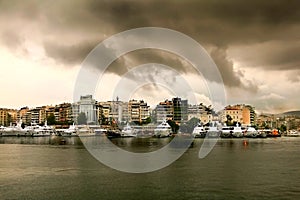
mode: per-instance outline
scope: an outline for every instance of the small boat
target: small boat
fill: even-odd
[[[169,137],[172,133],[171,127],[166,121],[165,119],[162,123],[157,126],[154,130],[154,137]]]
[[[110,139],[111,138],[120,138],[121,136],[121,134],[119,130],[107,130],[106,136],[108,136],[106,137]]]
[[[271,130],[269,133],[268,131],[267,137],[281,137],[281,135],[278,129],[275,129]]]
[[[206,135],[206,131],[201,123],[198,123],[196,127],[193,129],[192,136],[195,138],[204,138]]]
[[[135,131],[130,125],[128,122],[126,126],[125,126],[121,132],[121,137],[137,137],[137,135]]]

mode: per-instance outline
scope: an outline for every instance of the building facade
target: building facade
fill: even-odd
[[[84,113],[86,117],[87,121],[87,124],[98,124],[98,104],[95,99],[93,99],[92,95],[86,95],[80,97],[80,100],[72,105],[72,114],[73,120],[77,122],[78,124],[78,117],[80,113]]]
[[[165,102],[161,102],[156,106],[155,110],[156,118],[157,123],[160,123],[164,121],[165,120],[173,120],[174,115],[173,102],[168,100],[163,101]]]
[[[221,113],[221,120],[224,124],[228,119],[228,116],[230,116],[232,123],[236,122],[241,124],[245,126],[249,126],[254,124],[254,116],[255,112],[253,107],[251,107],[252,111],[250,109],[250,105],[238,104],[236,105],[227,105]],[[252,112],[252,116],[251,118],[251,114]]]

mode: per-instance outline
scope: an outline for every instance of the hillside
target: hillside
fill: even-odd
[[[296,116],[300,117],[300,110],[295,110],[297,111],[291,111],[285,112],[279,115],[284,116]]]

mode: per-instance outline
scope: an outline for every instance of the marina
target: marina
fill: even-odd
[[[228,138],[256,138],[279,137],[283,136],[292,137],[296,137],[300,136],[299,131],[295,130],[291,130],[284,133],[280,133],[277,129],[261,129],[257,130],[252,127],[228,126],[222,126],[221,123],[217,122],[210,123],[210,126],[203,126],[200,122],[196,125],[191,133],[186,133],[182,132],[176,133],[172,132],[171,126],[165,121],[158,125],[132,126],[128,123],[121,129],[104,128],[100,126],[79,125],[71,125],[66,129],[56,129],[53,127],[47,125],[47,123],[43,126],[36,125],[36,124],[22,128],[18,125],[13,127],[0,127],[0,137],[39,137],[52,136],[52,135],[69,137],[88,136],[97,136],[120,137],[156,137],[160,138],[173,136],[177,134],[191,135],[195,138],[215,137]]]

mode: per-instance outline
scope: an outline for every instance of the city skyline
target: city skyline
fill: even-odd
[[[63,102],[73,102],[73,92],[80,66],[84,59],[95,46],[112,35],[129,29],[148,26],[163,27],[179,31],[193,38],[203,46],[217,65],[224,81],[227,97],[227,104],[245,103],[255,106],[259,112],[278,113],[293,110],[300,110],[299,99],[300,88],[299,47],[299,22],[298,1],[264,3],[259,1],[243,2],[231,0],[225,2],[203,1],[190,1],[186,2],[174,1],[161,2],[150,0],[145,2],[133,1],[96,2],[92,1],[65,1],[54,4],[40,1],[30,0],[25,2],[19,1],[0,1],[0,8],[0,56],[0,72],[1,96],[0,103],[1,107],[13,108],[27,106],[31,107],[43,105],[56,104]],[[208,105],[210,100],[207,92],[195,86],[199,78],[191,66],[183,60],[170,53],[158,51],[145,50],[130,53],[121,57],[110,66],[102,81],[108,85],[116,85],[123,75],[138,65],[150,62],[162,63],[172,67],[194,87],[194,94],[199,102],[204,102]],[[140,88],[132,94],[132,98],[150,97],[148,103],[162,101],[161,96],[173,96],[172,91],[156,85],[149,85]],[[95,98],[101,100],[111,100],[111,91],[96,91]],[[215,83],[212,77],[206,77],[205,81],[209,84]],[[131,81],[140,78],[139,74],[135,74]],[[174,77],[167,77],[172,81]]]

